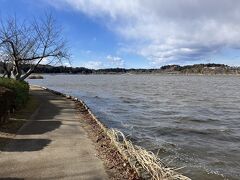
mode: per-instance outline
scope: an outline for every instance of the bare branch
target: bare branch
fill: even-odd
[[[51,14],[47,14],[43,19],[35,19],[31,22],[27,21],[19,22],[16,17],[11,18],[11,17],[4,21],[1,21],[0,26],[0,56],[5,58],[4,62],[11,64],[12,68],[10,68],[12,75],[16,78],[14,79],[23,80],[29,76],[42,61],[46,58],[52,63],[56,62],[62,62],[63,59],[68,59],[69,57],[68,51],[66,47],[66,43],[61,36],[62,35],[61,28],[58,28],[54,19]],[[28,65],[29,69],[24,73],[22,69]]]

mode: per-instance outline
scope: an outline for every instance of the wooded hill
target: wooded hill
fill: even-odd
[[[95,69],[90,69],[83,67],[73,67],[59,66],[43,65],[39,65],[34,71],[34,73],[57,73],[78,74],[122,74],[126,73],[135,74],[152,74],[157,73],[178,74],[240,74],[240,67],[232,67],[227,65],[221,64],[216,64],[213,63],[209,64],[199,64],[182,66],[178,65],[166,65],[159,68],[151,69],[131,69],[119,68]],[[3,73],[3,65],[1,61],[0,64],[0,73]],[[24,65],[23,70],[27,70],[29,68],[28,65]]]

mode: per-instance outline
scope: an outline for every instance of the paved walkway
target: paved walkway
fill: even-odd
[[[41,103],[40,107],[32,117],[30,121],[21,128],[17,136],[11,142],[0,154],[0,179],[73,179],[82,180],[89,179],[93,180],[108,179],[101,160],[96,157],[96,151],[91,141],[81,126],[80,122],[77,118],[73,102],[59,96],[54,95],[35,87],[30,92],[39,99]]]

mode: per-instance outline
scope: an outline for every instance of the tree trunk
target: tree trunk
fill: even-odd
[[[18,80],[22,81],[26,79],[28,76],[32,74],[33,70],[31,69],[29,69],[25,74],[21,76]]]

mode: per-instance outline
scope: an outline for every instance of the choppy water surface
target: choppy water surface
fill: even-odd
[[[118,128],[128,134],[135,143],[155,152],[159,150],[159,154],[165,163],[175,167],[186,167],[181,171],[185,174],[194,179],[240,179],[240,77],[234,76],[190,76],[168,75],[54,75],[46,75],[44,80],[29,80],[31,84],[36,84],[48,87],[69,94],[76,96],[84,100],[104,123],[110,127]]]

